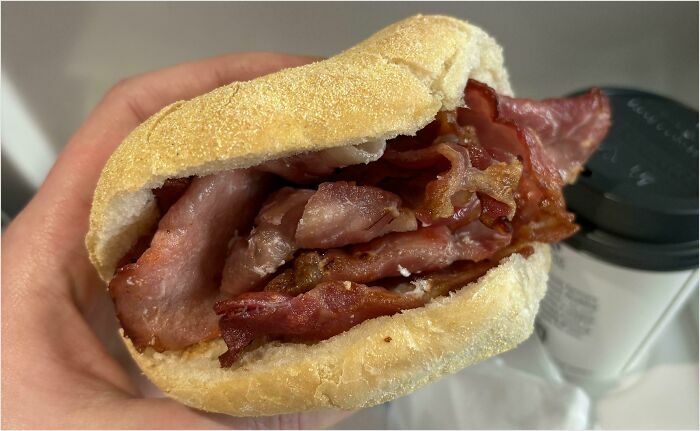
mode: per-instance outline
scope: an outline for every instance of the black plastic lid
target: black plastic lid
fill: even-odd
[[[632,268],[650,271],[675,271],[698,268],[698,240],[686,242],[665,244],[634,241],[618,236],[612,235],[591,226],[583,220],[578,220],[581,230],[575,235],[565,241],[569,245],[575,248],[588,253],[607,262]]]
[[[668,98],[638,90],[614,88],[601,88],[610,98],[612,110],[612,127],[598,150],[588,162],[576,183],[565,188],[564,193],[569,209],[577,214],[577,221],[587,228],[567,242],[596,254],[600,253],[618,263],[648,269],[660,260],[667,263],[655,268],[669,270],[697,266],[698,254],[698,112]],[[631,264],[636,259],[629,254],[649,255],[649,265]],[[615,247],[620,247],[620,253],[612,252]]]

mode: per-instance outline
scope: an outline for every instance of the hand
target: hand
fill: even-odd
[[[84,243],[92,197],[99,175],[109,155],[131,130],[167,104],[199,95],[236,80],[248,80],[280,69],[310,62],[315,58],[263,53],[229,55],[181,65],[121,81],[106,95],[71,139],[34,198],[10,225],[2,239],[2,427],[7,428],[261,428],[322,427],[332,425],[348,413],[340,412],[309,413],[250,419],[202,413],[166,398],[145,398],[126,370],[109,352],[86,317],[88,313],[116,322],[111,307],[96,309],[101,303],[109,305],[106,290],[89,261]]]

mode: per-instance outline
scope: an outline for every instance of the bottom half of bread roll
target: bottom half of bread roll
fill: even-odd
[[[182,351],[157,352],[150,348],[139,354],[128,338],[123,338],[132,355],[147,377],[168,395],[190,406],[208,411],[240,416],[268,415],[331,407],[345,409],[368,407],[402,396],[445,375],[514,347],[531,335],[539,303],[545,292],[550,260],[549,245],[533,244],[534,252],[527,258],[517,253],[505,258],[478,280],[446,296],[435,299],[423,307],[365,321],[346,332],[314,344],[270,342],[243,354],[231,368],[220,368],[218,357],[227,350],[221,339],[202,343]]]

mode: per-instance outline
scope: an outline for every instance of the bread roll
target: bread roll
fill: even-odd
[[[246,82],[236,82],[188,101],[180,101],[166,107],[135,129],[114,152],[104,169],[95,192],[86,244],[92,261],[105,282],[111,279],[117,262],[158,217],[152,191],[169,178],[211,174],[219,171],[254,166],[263,162],[305,152],[345,146],[379,143],[400,135],[412,135],[432,121],[440,110],[450,110],[463,105],[463,91],[469,78],[484,82],[501,94],[512,94],[500,47],[484,31],[468,23],[448,17],[418,15],[393,24],[353,48],[326,60],[279,72]],[[544,293],[550,260],[548,245],[534,244],[535,253],[527,259],[517,254],[505,259],[482,278],[447,297],[438,298],[424,307],[366,321],[346,332],[316,344],[271,342],[247,353],[231,368],[220,368],[217,356],[227,350],[222,340],[204,343],[179,352],[136,351],[128,339],[124,339],[131,353],[146,375],[168,395],[198,409],[235,415],[267,415],[327,407],[350,409],[370,406],[404,395],[446,374],[516,346],[531,334],[538,304]]]

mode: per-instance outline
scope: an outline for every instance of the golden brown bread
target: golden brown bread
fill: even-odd
[[[531,334],[539,303],[545,292],[550,261],[549,246],[538,243],[535,254],[526,259],[517,254],[507,258],[478,281],[448,297],[441,297],[420,308],[405,311],[399,314],[368,320],[346,332],[316,344],[270,343],[243,355],[239,362],[229,369],[220,369],[217,356],[225,351],[225,344],[220,340],[193,347],[186,351],[158,353],[148,348],[142,355],[136,351],[128,339],[124,339],[133,357],[149,379],[170,396],[192,407],[239,416],[255,416],[293,412],[328,407],[352,409],[372,406],[405,395],[438,378],[489,357],[513,348]]]
[[[156,217],[154,201],[150,190],[161,185],[167,178],[206,174],[222,170],[253,166],[265,161],[303,152],[384,140],[400,135],[412,135],[433,119],[438,111],[451,109],[463,103],[463,90],[469,77],[479,79],[505,95],[511,92],[500,48],[492,38],[476,27],[452,18],[436,16],[416,16],[390,26],[355,47],[327,60],[282,71],[246,82],[234,83],[188,101],[175,103],[163,109],[134,130],[117,149],[107,163],[96,188],[86,241],[91,260],[105,282],[111,278],[116,263]]]
[[[463,90],[469,77],[485,82],[502,94],[512,94],[499,45],[482,30],[462,21],[441,16],[415,16],[390,26],[360,44],[328,60],[280,72],[243,83],[234,83],[202,96],[168,106],[133,131],[111,157],[102,174],[95,193],[86,243],[93,263],[104,280],[109,282],[117,261],[155,220],[157,211],[150,190],[162,184],[167,178],[206,174],[222,170],[252,166],[265,161],[299,153],[353,145],[374,145],[399,135],[413,135],[433,119],[439,110],[448,110],[463,104]],[[445,374],[514,347],[532,332],[533,320],[545,289],[550,253],[546,245],[535,245],[536,253],[527,259],[519,255],[510,256],[480,280],[448,297],[436,299],[424,307],[389,317],[375,318],[326,341],[311,345],[271,343],[246,354],[232,369],[220,369],[216,357],[226,349],[221,340],[199,345],[182,352],[136,352],[128,339],[124,339],[133,356],[149,378],[171,396],[197,408],[236,415],[266,415],[324,407],[355,408],[369,406],[401,396]]]

